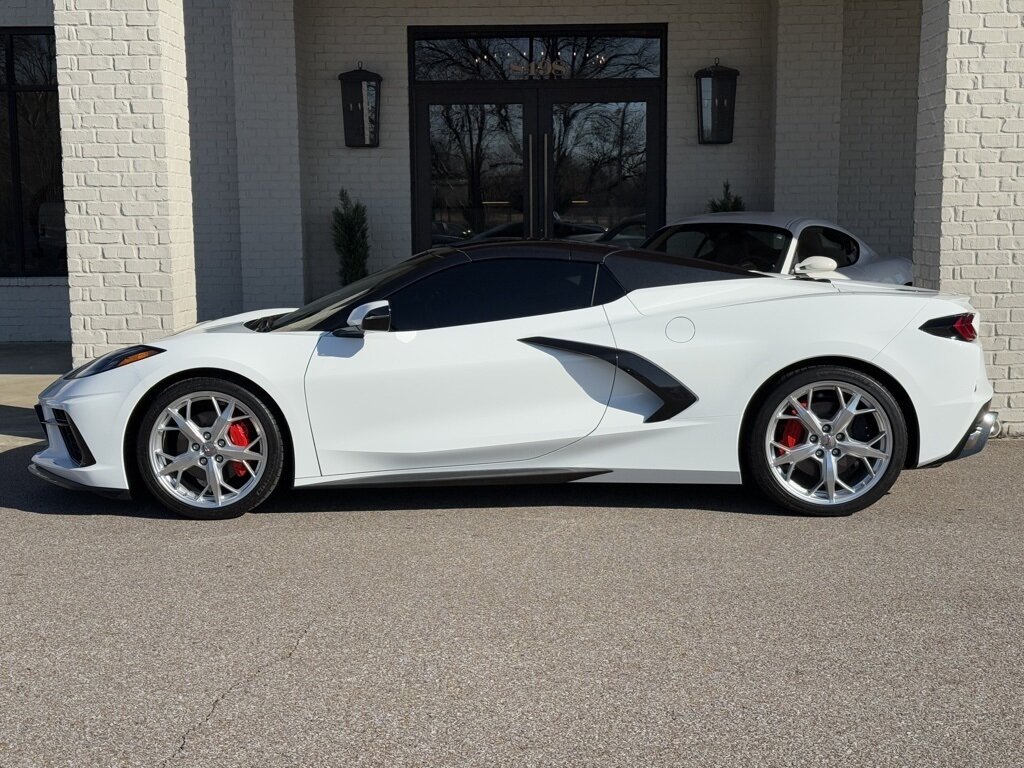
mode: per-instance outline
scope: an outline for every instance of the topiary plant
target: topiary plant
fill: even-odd
[[[723,184],[723,195],[719,198],[712,198],[707,201],[707,211],[712,213],[717,212],[740,211],[746,210],[742,197],[733,195],[731,191],[730,183],[727,179]]]
[[[332,213],[332,233],[334,247],[339,257],[341,283],[345,285],[365,277],[368,273],[367,265],[369,252],[367,214],[365,205],[353,200],[345,188],[339,191],[339,205],[335,207]]]

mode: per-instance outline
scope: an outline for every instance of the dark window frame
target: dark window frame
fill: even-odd
[[[649,229],[652,233],[664,224],[667,194],[668,82],[668,24],[664,22],[625,22],[619,23],[566,24],[408,25],[407,30],[407,81],[409,97],[409,163],[411,183],[411,237],[415,248],[427,249],[429,244],[417,242],[425,214],[419,202],[430,184],[419,173],[421,156],[430,151],[425,139],[418,134],[418,118],[421,104],[431,104],[437,95],[457,90],[460,102],[479,103],[508,103],[522,101],[536,111],[542,98],[570,100],[592,96],[594,101],[613,101],[619,98],[628,101],[631,95],[643,94],[650,110],[648,120],[649,173],[656,174],[647,212]],[[415,49],[417,41],[444,38],[500,37],[513,34],[520,36],[538,35],[648,37],[659,39],[659,76],[639,79],[621,78],[565,80],[542,78],[517,80],[443,81],[417,80],[415,74]],[[531,217],[547,206],[537,201],[530,213]],[[526,115],[524,119],[537,121],[539,117]],[[535,232],[528,240],[538,237],[543,233]],[[540,165],[540,145],[536,154]]]
[[[14,242],[20,268],[12,271],[0,265],[0,278],[62,277],[67,275],[67,263],[65,258],[54,270],[27,270],[25,265],[26,259],[24,230],[26,213],[24,206],[21,167],[21,149],[19,133],[17,97],[19,93],[58,92],[58,84],[46,85],[42,84],[20,85],[15,80],[14,53],[13,39],[17,36],[46,35],[55,37],[54,27],[16,27],[0,26],[0,36],[4,41],[3,49],[5,53],[0,65],[4,70],[5,78],[0,84],[0,109],[6,110],[8,121],[8,136],[0,136],[0,142],[8,141],[10,146],[12,209],[17,225],[14,234]]]

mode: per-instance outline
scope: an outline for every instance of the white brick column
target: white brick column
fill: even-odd
[[[294,12],[293,0],[231,0],[231,16],[234,57],[234,90],[238,180],[240,248],[242,276],[242,302],[245,309],[301,305],[303,301],[303,239]]]
[[[162,336],[193,324],[196,316],[185,55],[181,0],[54,0],[66,214],[73,355],[76,364],[110,349]]]
[[[777,0],[776,47],[774,209],[833,219],[837,218],[839,179],[843,44],[843,0]]]
[[[1024,433],[1024,237],[1024,0],[924,0],[921,39],[914,252],[916,280],[920,284],[970,296],[982,315],[982,337],[996,393],[993,403],[1010,435]]]

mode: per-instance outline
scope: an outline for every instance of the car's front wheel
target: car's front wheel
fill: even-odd
[[[898,477],[906,458],[908,442],[906,420],[893,395],[877,380],[856,370],[839,366],[817,366],[800,369],[784,377],[760,402],[744,444],[745,462],[748,475],[767,496],[785,509],[815,515],[847,515],[869,506],[886,493]]]
[[[206,377],[184,380],[170,386],[154,398],[141,420],[136,442],[138,471],[147,488],[163,504],[177,513],[196,519],[225,519],[239,516],[259,505],[272,493],[280,478],[284,462],[283,440],[277,420],[262,399],[233,382]]]

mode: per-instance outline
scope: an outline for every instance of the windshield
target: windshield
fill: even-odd
[[[783,229],[769,226],[730,222],[693,224],[670,228],[654,235],[645,247],[674,256],[694,258],[722,265],[768,272],[779,272],[783,267],[792,237],[790,233]]]
[[[371,274],[322,297],[302,307],[275,319],[269,330],[298,331],[313,330],[340,310],[369,294],[379,286],[394,279],[419,268],[424,262],[436,257],[436,252],[428,251],[409,259]]]

